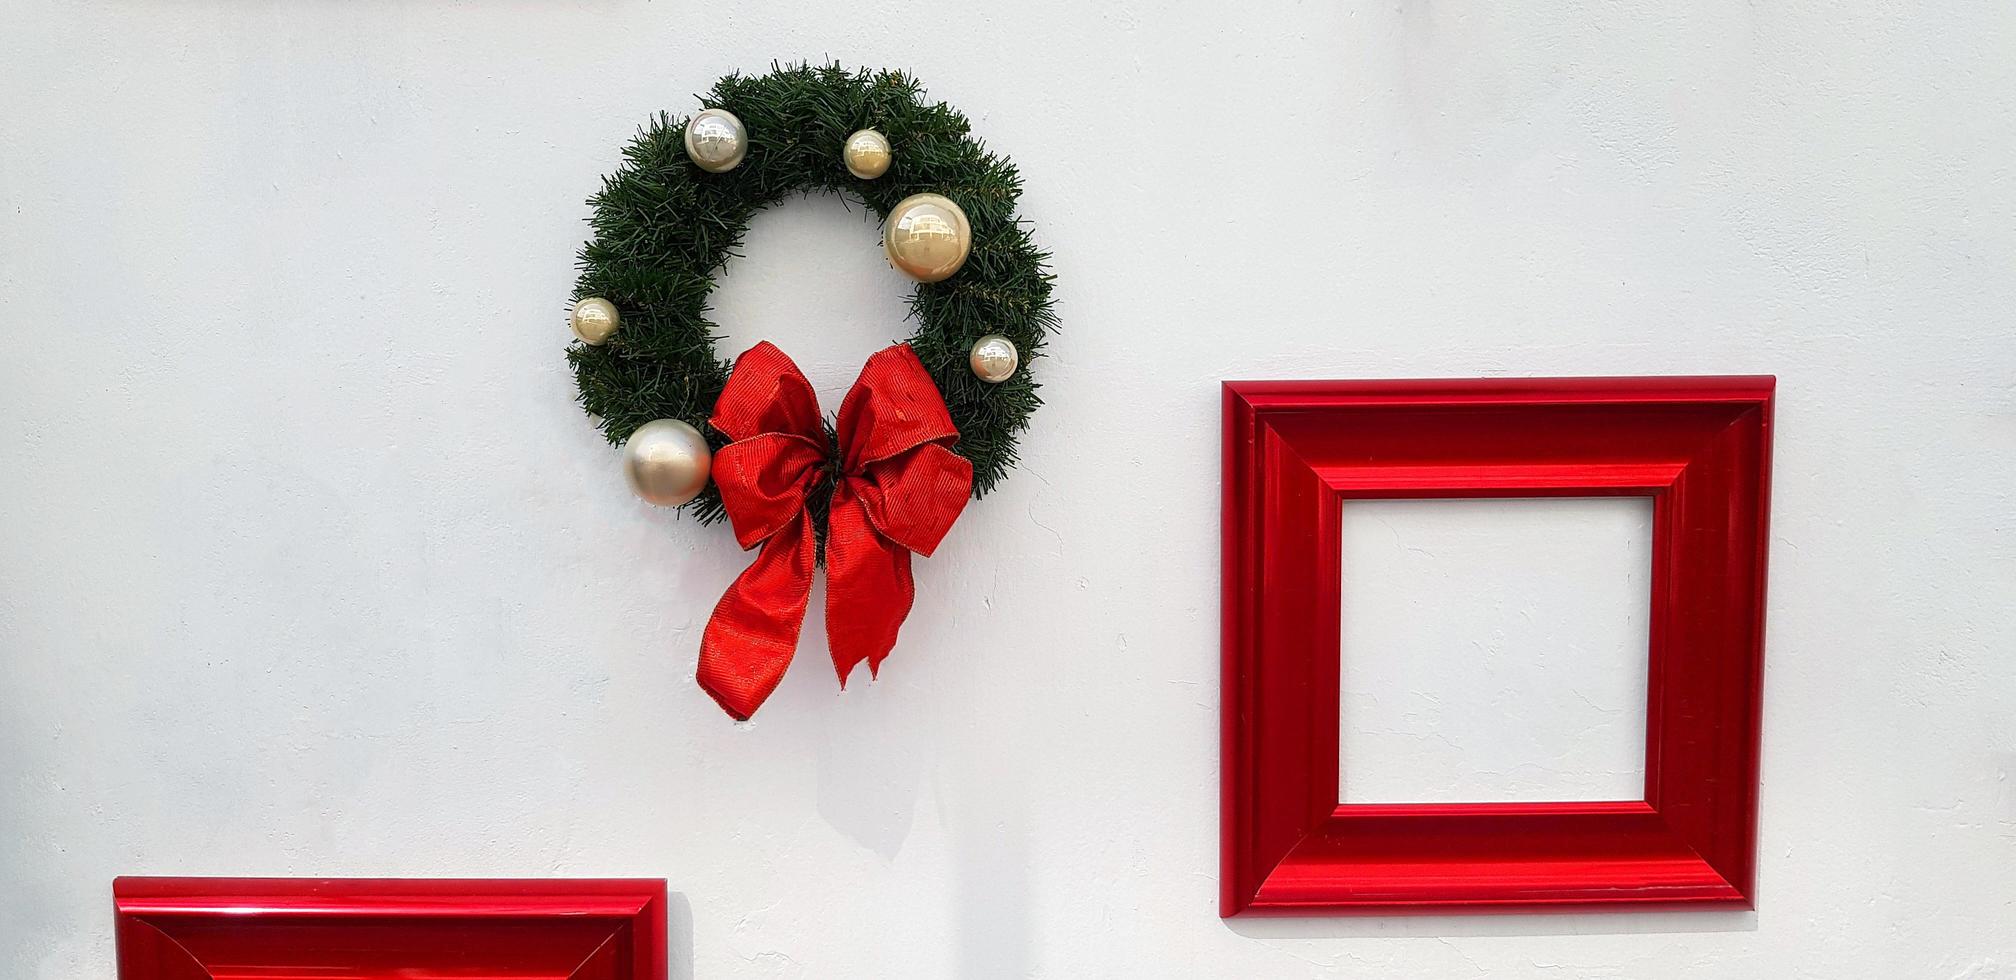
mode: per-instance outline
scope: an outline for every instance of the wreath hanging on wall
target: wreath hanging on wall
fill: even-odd
[[[779,67],[762,76],[724,76],[690,119],[658,115],[624,150],[626,162],[591,200],[593,238],[581,249],[570,324],[579,341],[568,348],[583,407],[623,453],[630,486],[653,504],[683,508],[707,525],[726,518],[743,548],[760,550],[719,602],[703,633],[697,680],[730,715],[746,720],[774,690],[793,656],[817,564],[826,565],[828,643],[841,684],[863,660],[877,673],[913,601],[910,554],[930,555],[965,506],[1003,480],[1016,461],[1016,440],[1040,401],[1030,368],[1055,320],[1046,260],[1014,213],[1021,182],[1014,166],[970,136],[967,118],[943,103],[926,103],[920,85],[906,73],[825,66]],[[765,340],[729,363],[718,354],[707,300],[755,212],[795,194],[822,191],[862,200],[882,219],[883,246],[892,266],[918,282],[910,306],[917,328],[907,340],[873,354],[831,420],[822,415],[810,385],[785,353]]]

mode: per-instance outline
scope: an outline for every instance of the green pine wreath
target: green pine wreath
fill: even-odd
[[[688,119],[658,114],[624,150],[626,162],[591,200],[593,239],[581,248],[574,300],[600,296],[615,305],[622,328],[599,346],[576,341],[566,352],[579,386],[579,400],[612,444],[622,444],[638,427],[657,419],[678,419],[697,427],[716,451],[729,440],[706,424],[732,365],[716,348],[716,325],[707,318],[716,275],[736,251],[749,222],[758,211],[795,194],[832,193],[863,202],[882,219],[906,196],[927,191],[950,197],[967,215],[973,235],[966,263],[946,280],[918,283],[909,307],[917,329],[907,340],[936,383],[960,436],[953,449],[973,463],[975,498],[991,490],[1016,463],[1016,441],[1041,401],[1030,368],[1056,324],[1047,259],[1014,214],[1021,181],[1014,166],[969,135],[969,120],[946,104],[925,102],[918,81],[900,71],[849,71],[837,65],[776,67],[765,76],[724,76],[700,102],[735,113],[747,129],[747,156],[732,171],[712,173],[690,161],[683,144]],[[1005,335],[1020,351],[1020,366],[1008,380],[992,384],[976,378],[967,360],[971,345],[987,334]],[[855,177],[841,159],[843,142],[863,128],[886,135],[894,156],[887,172],[872,180]],[[711,483],[683,508],[706,524],[724,517],[720,494]],[[823,539],[826,496],[817,494],[813,520]]]

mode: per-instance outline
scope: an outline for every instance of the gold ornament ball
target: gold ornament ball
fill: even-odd
[[[972,231],[966,215],[959,205],[945,196],[933,193],[919,193],[903,199],[890,211],[884,230],[885,251],[892,265],[919,282],[939,282],[955,274],[968,258],[971,246]]]
[[[620,316],[615,306],[605,299],[598,297],[588,297],[577,302],[570,316],[570,326],[576,336],[588,345],[601,345],[617,332],[620,325]]]
[[[625,469],[627,479],[634,492],[645,501],[659,506],[676,507],[691,501],[706,487],[711,469],[711,451],[705,438],[695,427],[681,420],[661,419],[647,423],[635,430],[624,445]]]
[[[724,109],[710,108],[695,115],[688,123],[684,136],[686,154],[696,165],[709,172],[720,173],[732,170],[743,162],[747,151],[747,133],[743,124],[735,114]]]
[[[844,143],[843,158],[846,167],[855,177],[863,179],[874,179],[884,174],[890,166],[893,156],[889,142],[881,133],[872,129],[865,129],[854,132]]]
[[[1003,335],[992,334],[981,337],[972,347],[969,354],[969,364],[976,377],[991,384],[999,384],[1013,376],[1019,365],[1019,352],[1013,342]]]

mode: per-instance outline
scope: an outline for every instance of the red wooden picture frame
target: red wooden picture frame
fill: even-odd
[[[114,883],[120,980],[272,980],[414,978],[482,978],[490,980],[660,980],[667,976],[666,891],[663,880],[571,879],[536,880],[185,878],[120,877]]]
[[[1398,913],[1753,905],[1773,377],[1675,378],[1234,382],[1224,386],[1221,914]],[[1649,495],[1654,509],[1644,799],[1619,801],[1450,804],[1346,804],[1338,802],[1341,509],[1351,499]]]

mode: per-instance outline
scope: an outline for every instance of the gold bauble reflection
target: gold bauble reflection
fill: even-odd
[[[940,282],[956,273],[968,257],[971,245],[971,228],[964,211],[951,199],[935,193],[920,193],[903,199],[890,211],[884,230],[885,251],[891,263],[899,270],[921,282]]]
[[[893,156],[889,142],[882,134],[872,129],[864,129],[855,132],[846,140],[843,150],[843,160],[849,172],[858,178],[873,179],[881,176],[889,169]]]
[[[627,479],[634,492],[648,502],[659,506],[676,507],[691,501],[706,487],[711,469],[711,451],[705,438],[694,426],[680,420],[662,419],[647,423],[635,430],[624,445],[624,466]]]
[[[619,329],[620,317],[615,306],[607,300],[599,297],[588,297],[577,302],[570,316],[570,327],[576,336],[588,345],[601,345]]]
[[[992,384],[999,384],[1013,376],[1019,364],[1019,351],[1010,339],[1000,334],[989,334],[976,341],[969,353],[969,365],[974,374],[982,381]]]
[[[724,109],[710,108],[696,114],[689,122],[684,134],[684,143],[688,158],[704,170],[716,173],[732,170],[744,161],[747,148],[747,133],[743,124],[735,114]]]

